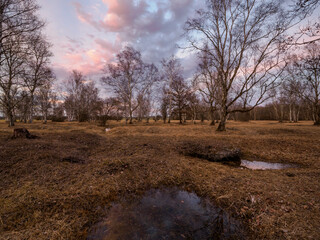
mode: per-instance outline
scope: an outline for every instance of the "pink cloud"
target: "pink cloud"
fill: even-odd
[[[63,57],[72,65],[76,65],[78,63],[83,61],[84,60],[81,54],[75,53],[77,54],[68,53]]]
[[[118,14],[113,13],[109,13],[105,16],[104,20],[105,26],[106,26],[110,29],[115,31],[120,29],[124,27],[125,25],[125,23],[122,18],[117,15]]]
[[[107,5],[108,11],[102,23],[100,23],[103,28],[111,30],[116,32],[120,31],[129,26],[134,24],[140,17],[147,13],[147,8],[148,6],[145,1],[140,1],[137,5],[131,0],[103,0],[103,3]]]
[[[63,68],[69,71],[72,69],[74,69],[82,72],[83,74],[88,75],[100,74],[103,68],[108,61],[112,60],[114,52],[112,48],[112,44],[102,40],[96,40],[96,42],[101,42],[95,44],[94,48],[88,49],[90,50],[79,49],[77,53],[69,53],[65,54],[62,61],[63,63]]]
[[[72,3],[76,10],[77,16],[79,20],[83,23],[86,23],[91,25],[97,28],[98,29],[100,28],[99,24],[95,21],[93,16],[90,14],[83,11],[83,8],[81,4],[77,2],[73,2],[75,3]]]
[[[86,51],[86,54],[90,61],[94,63],[96,65],[101,65],[101,63],[103,63],[105,58],[104,54],[101,53],[101,52],[94,49],[93,49]]]

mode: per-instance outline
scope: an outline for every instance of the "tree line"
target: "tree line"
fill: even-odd
[[[38,8],[35,1],[7,0],[1,2],[1,74],[0,78],[1,96],[0,100],[2,109],[11,127],[16,118],[30,123],[35,115],[42,116],[44,123],[49,118],[56,121],[98,121],[102,126],[110,119],[125,119],[130,125],[135,118],[139,121],[152,118],[157,122],[160,118],[165,123],[177,118],[182,123],[188,119],[193,121],[209,119],[212,126],[219,120],[218,130],[224,132],[227,119],[245,120],[256,119],[264,119],[284,121],[313,120],[315,124],[320,125],[320,50],[317,42],[320,28],[319,23],[309,24],[293,34],[291,30],[311,14],[313,9],[318,5],[319,1],[292,1],[288,4],[272,0],[263,1],[249,0],[238,0],[206,1],[206,9],[200,9],[193,18],[189,18],[184,27],[186,44],[184,48],[198,55],[197,70],[191,78],[185,78],[180,60],[175,56],[165,59],[157,65],[143,61],[141,53],[132,46],[127,46],[116,55],[114,63],[106,64],[99,86],[78,71],[72,72],[64,88],[59,93],[52,90],[52,83],[55,78],[50,67],[50,45],[41,32],[45,24],[35,15]],[[101,98],[99,93],[101,86],[108,90],[111,97]]]

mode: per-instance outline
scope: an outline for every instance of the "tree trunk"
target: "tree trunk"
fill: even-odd
[[[316,119],[314,123],[315,126],[320,126],[320,116],[319,116],[317,117],[316,118]]]
[[[34,97],[33,93],[31,93],[30,100],[30,112],[29,121],[27,122],[32,123],[33,119],[33,115],[34,101]]]
[[[319,126],[320,126],[320,108],[319,110],[317,106],[316,108],[316,111],[314,115],[315,117],[314,125]]]
[[[15,125],[14,122],[14,117],[11,111],[8,113],[8,127],[11,127]]]
[[[210,108],[210,115],[211,121],[210,126],[215,126],[214,110],[212,107],[211,107]]]
[[[296,112],[296,122],[300,121],[299,120],[300,112],[300,106],[298,106],[298,108]]]
[[[282,123],[283,123],[284,118],[284,114],[283,105],[280,105],[280,117],[279,122]]]
[[[292,106],[290,103],[289,108],[289,122],[291,123],[293,121],[292,114]]]
[[[43,124],[47,124],[47,113],[44,113],[43,118]]]
[[[217,129],[217,131],[226,131],[226,123],[228,115],[227,110],[225,107],[221,112],[221,117],[219,125]]]
[[[131,109],[131,106],[130,108],[130,112],[129,116],[130,114],[129,119],[129,124],[132,124],[133,122],[133,113]]]

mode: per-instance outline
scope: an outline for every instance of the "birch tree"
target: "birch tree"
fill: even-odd
[[[201,52],[205,52],[212,58],[213,68],[220,86],[220,114],[221,118],[217,131],[226,131],[225,124],[230,113],[250,111],[270,98],[269,90],[277,86],[277,82],[283,71],[284,63],[282,56],[287,47],[284,43],[286,34],[291,28],[297,24],[311,12],[313,5],[305,4],[301,0],[299,8],[296,1],[279,3],[278,1],[272,0],[261,1],[255,0],[223,0],[219,1],[211,0],[207,0],[207,9],[198,10],[196,17],[188,20],[185,25],[185,31],[187,40],[190,48]],[[239,105],[239,101],[242,103],[240,107],[234,107]]]
[[[128,111],[129,115],[129,123],[132,124],[133,122],[134,111],[140,106],[141,102],[138,97],[142,95],[143,96],[147,94],[155,83],[158,82],[159,78],[158,70],[155,65],[145,63],[142,59],[140,52],[131,47],[126,47],[124,50],[117,54],[115,64],[111,63],[106,66],[104,70],[105,76],[101,79],[102,83],[109,87],[118,98],[122,100],[123,104]]]
[[[34,112],[34,108],[35,92],[48,81],[48,77],[51,78],[52,72],[49,66],[50,62],[50,58],[52,55],[50,48],[51,44],[48,43],[41,34],[37,34],[29,37],[28,42],[28,57],[26,61],[25,67],[25,71],[23,79],[24,79],[24,86],[28,89],[30,100],[30,108],[29,123],[32,123]]]

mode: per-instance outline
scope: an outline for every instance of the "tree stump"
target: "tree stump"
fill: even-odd
[[[32,139],[37,138],[37,136],[30,134],[30,132],[25,128],[16,128],[15,130],[14,128],[14,133],[12,138],[23,138]]]

